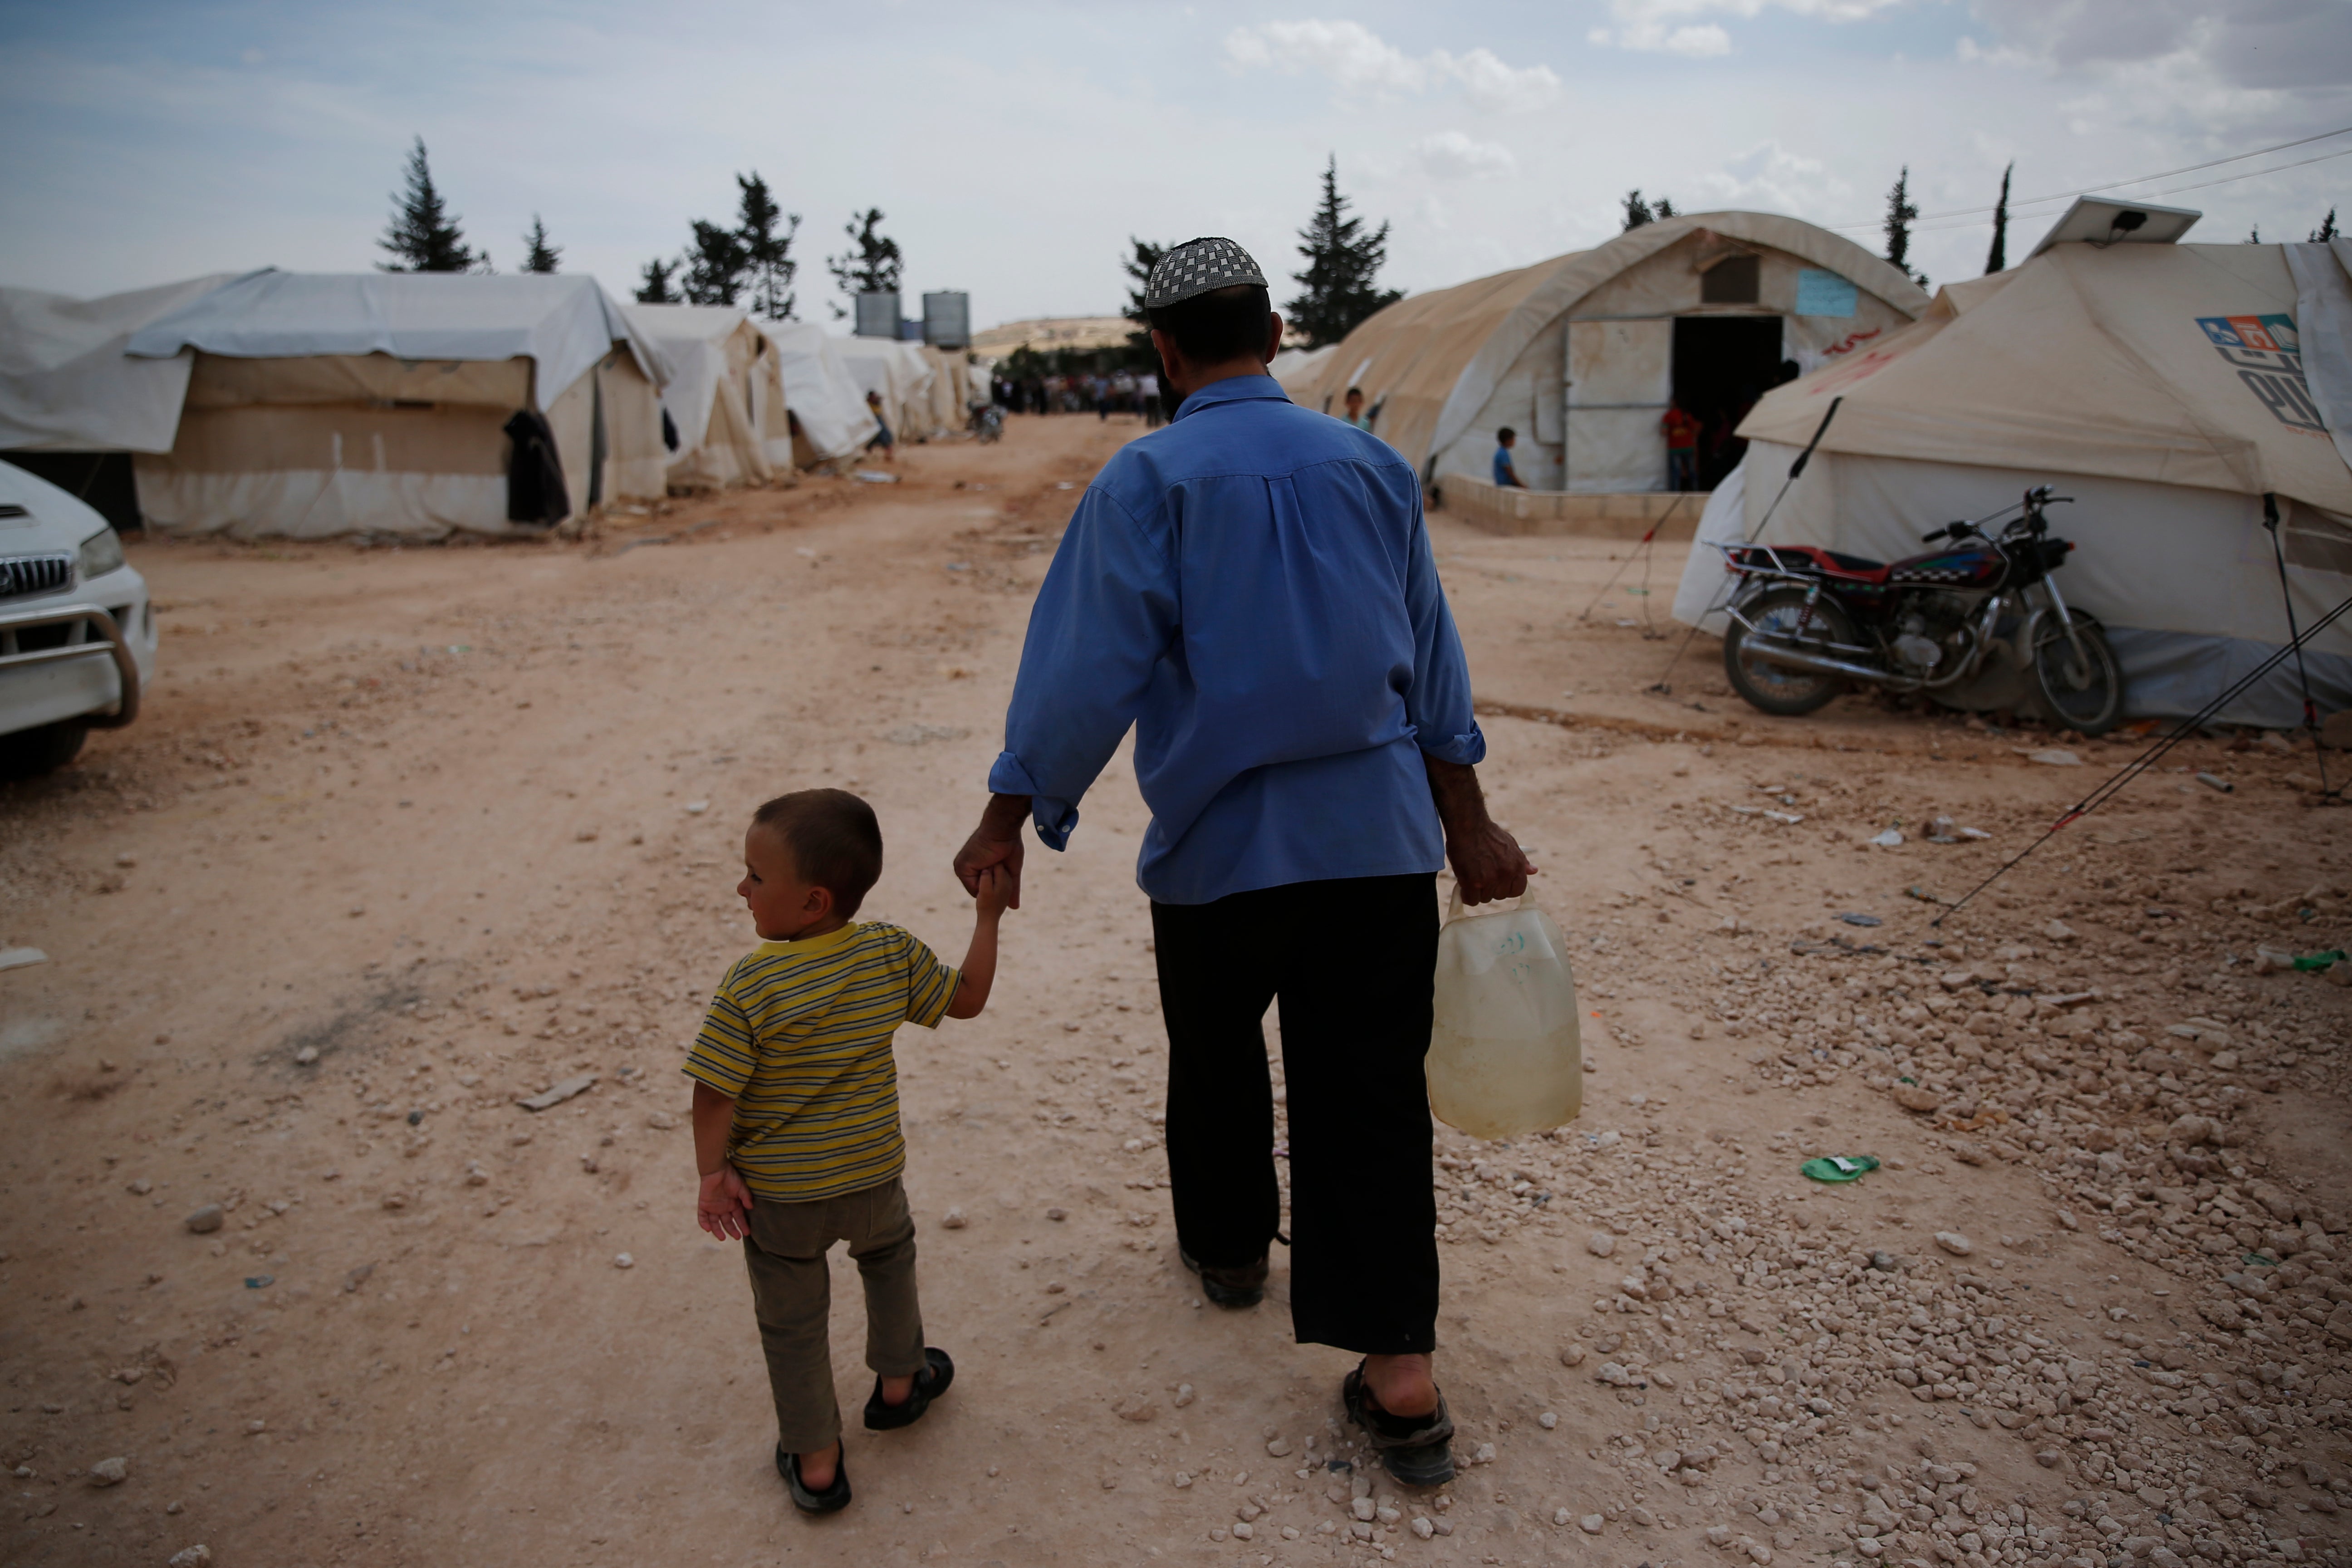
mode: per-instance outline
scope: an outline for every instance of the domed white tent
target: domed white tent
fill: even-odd
[[[663,353],[673,373],[660,397],[679,443],[667,468],[667,484],[675,492],[764,483],[779,468],[791,468],[791,442],[779,354],[743,310],[684,304],[625,304],[622,309],[633,325]]]
[[[2161,715],[2192,714],[2289,639],[2286,593],[2305,627],[2352,591],[2352,242],[2321,245],[2055,244],[2013,270],[1942,289],[1925,319],[1763,398],[1740,428],[1748,442],[1740,504],[1710,506],[1700,540],[1753,534],[1834,400],[1840,400],[1814,457],[1773,515],[1763,542],[1810,543],[1882,561],[1921,553],[1920,534],[1958,518],[1983,518],[2047,482],[2075,503],[2051,510],[2053,529],[2078,545],[2055,579],[2068,600],[2103,622],[2125,671],[2128,711]],[[2304,658],[2323,712],[2352,705],[2352,622],[2316,637]],[[2289,662],[2218,716],[2224,721],[2291,725],[2301,717],[2301,687]],[[1721,616],[1701,618],[1723,592],[1722,556],[1701,542],[1687,564],[1674,613],[1720,630]],[[2276,554],[2264,521],[2273,508],[2280,518]]]
[[[258,271],[197,297],[131,334],[123,352],[137,359],[189,360],[185,395],[169,450],[135,458],[140,505],[152,523],[177,531],[310,538],[362,531],[437,539],[453,531],[496,533],[530,531],[559,518],[512,519],[509,422],[519,414],[544,416],[573,516],[614,500],[661,497],[667,455],[661,440],[657,393],[667,369],[592,277],[294,273]]]
[[[840,348],[848,340],[829,335],[814,323],[759,320],[755,323],[779,353],[779,366],[796,437],[793,459],[801,468],[850,457],[861,450],[877,431],[877,424],[864,402],[862,390]]]
[[[1349,385],[1363,387],[1373,427],[1433,482],[1484,488],[1498,427],[1517,430],[1518,476],[1534,489],[1609,494],[1664,490],[1669,478],[1661,420],[1670,398],[1728,433],[1733,416],[1775,382],[1784,359],[1807,368],[1906,324],[1928,306],[1928,296],[1900,271],[1846,239],[1790,216],[1722,211],[1678,217],[1631,229],[1591,249],[1402,300],[1367,319],[1292,395],[1296,402],[1333,413]]]

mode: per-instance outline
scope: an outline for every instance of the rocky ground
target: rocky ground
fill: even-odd
[[[834,479],[667,508],[574,544],[394,551],[150,543],[132,552],[163,606],[165,678],[139,727],[98,739],[71,773],[0,794],[0,947],[37,945],[48,961],[0,973],[0,1365],[10,1563],[987,1563],[1851,1564],[2344,1562],[2352,1475],[2346,989],[2274,960],[2347,944],[2345,815],[2310,805],[2314,760],[2228,735],[2196,741],[1937,927],[1929,922],[2136,749],[1843,702],[1811,721],[1767,721],[1738,706],[1703,640],[1650,692],[1676,644],[1651,626],[1681,561],[1595,541],[1501,540],[1432,524],[1486,710],[1496,809],[1538,853],[1541,900],[1569,934],[1585,1009],[1586,1110],[1558,1132],[1486,1144],[1440,1130],[1446,1295],[1440,1365],[1468,1464],[1436,1495],[1407,1494],[1365,1466],[1336,1405],[1348,1356],[1291,1342],[1280,1299],[1239,1315],[1203,1306],[1173,1257],[1156,1117],[1162,1044],[1133,851],[1145,819],[1122,756],[1067,855],[1036,854],[990,1013],[899,1042],[930,1337],[958,1355],[958,1386],[916,1429],[849,1440],[856,1506],[811,1525],[783,1501],[740,1263],[696,1231],[679,1058],[710,985],[749,939],[730,888],[740,823],[767,794],[829,781],[876,801],[891,856],[868,910],[959,952],[969,915],[945,867],[976,807],[1032,593],[1077,488],[1131,426],[1019,418],[1003,447],[912,448],[894,488]],[[845,1403],[863,1401],[858,1301],[845,1278],[834,1338]],[[1823,1154],[1882,1162],[1850,1184],[1814,1184],[1798,1167]],[[534,1112],[517,1101],[585,1079],[582,1090]]]

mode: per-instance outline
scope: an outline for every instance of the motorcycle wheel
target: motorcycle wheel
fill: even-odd
[[[1748,629],[1734,619],[1723,645],[1727,678],[1744,700],[1763,712],[1780,716],[1801,716],[1818,710],[1839,694],[1845,683],[1842,677],[1772,665],[1744,652]],[[1842,608],[1825,596],[1808,604],[1805,590],[1781,587],[1765,592],[1746,606],[1744,613],[1757,630],[1791,643],[1855,643],[1856,632]]]
[[[2111,731],[2123,718],[2124,684],[2117,660],[2101,628],[2085,616],[2074,616],[2074,628],[2083,643],[2079,658],[2065,628],[2053,618],[2038,634],[2032,658],[2035,686],[2045,720],[2092,738]]]

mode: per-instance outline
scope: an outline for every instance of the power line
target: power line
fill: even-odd
[[[2076,196],[2166,179],[2352,133],[2352,127],[2345,127],[2267,147],[2145,176],[2117,180],[2041,196],[2013,199],[2008,208],[2013,215],[2019,208],[2068,200]],[[1993,214],[1995,206],[1989,206],[1924,215],[1913,221],[1922,223]],[[1851,229],[1867,229],[1879,226],[1885,221],[1881,218],[1826,226],[1834,232]]]
[[[2152,196],[2181,194],[2281,172],[2310,164],[2352,155],[2352,146],[2287,163],[2150,193]],[[1987,226],[1990,217],[1961,223],[1949,223],[1935,228],[1922,227],[1912,231],[1916,233],[1952,232]],[[2011,217],[2019,216],[2012,211]]]

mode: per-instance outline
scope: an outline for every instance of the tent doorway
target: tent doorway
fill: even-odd
[[[0,456],[13,465],[68,491],[98,510],[121,533],[144,528],[136,491],[131,455],[126,451],[11,450]]]
[[[1678,405],[1702,422],[1697,488],[1710,491],[1739,462],[1747,444],[1731,434],[1751,405],[1779,381],[1782,349],[1782,322],[1779,316],[1699,316],[1675,319],[1672,357],[1672,394]]]

